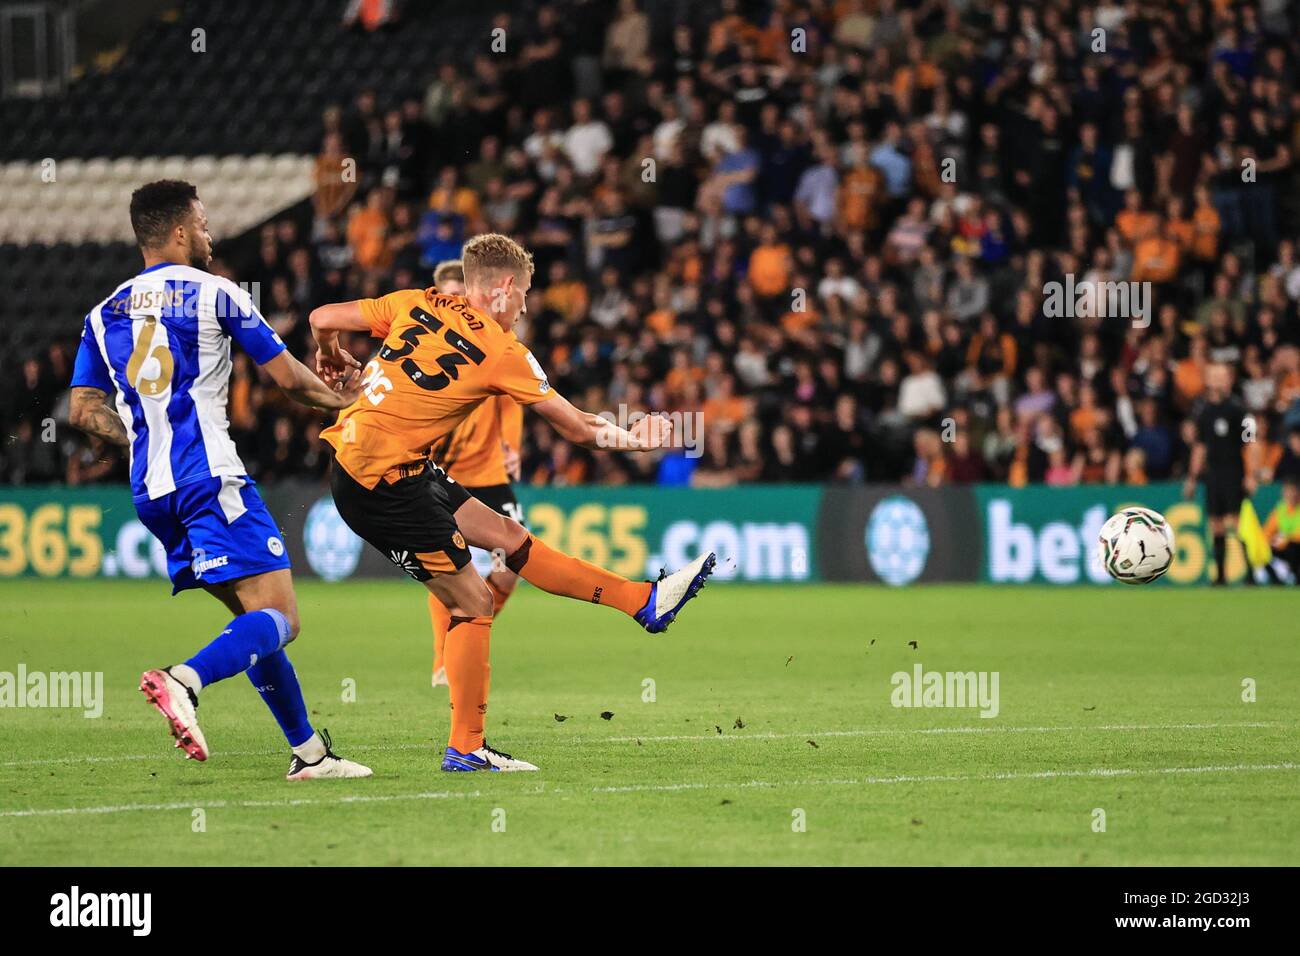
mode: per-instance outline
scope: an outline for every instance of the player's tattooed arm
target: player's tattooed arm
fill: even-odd
[[[116,410],[109,406],[107,394],[102,390],[91,387],[80,386],[71,388],[69,419],[70,424],[88,434],[96,436],[111,444],[124,448],[129,447],[129,439],[124,423]]]
[[[652,451],[669,445],[672,435],[671,422],[662,416],[648,415],[628,429],[624,429],[600,416],[579,410],[559,394],[530,406],[549,421],[561,436],[572,443],[585,447],[641,452]]]
[[[350,379],[341,379],[334,387],[326,383],[287,351],[283,351],[274,358],[261,366],[289,398],[301,404],[321,409],[334,410],[345,408],[353,402],[360,393],[360,381],[355,375]]]

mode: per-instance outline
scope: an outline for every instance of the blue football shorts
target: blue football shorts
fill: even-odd
[[[174,595],[184,590],[224,583],[291,566],[280,530],[257,491],[255,482],[247,477],[220,476],[189,483],[158,499],[135,502],[140,520],[164,547]]]

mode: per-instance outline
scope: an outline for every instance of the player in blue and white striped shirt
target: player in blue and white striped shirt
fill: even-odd
[[[195,717],[200,689],[245,671],[278,721],[293,750],[288,779],[370,776],[370,769],[332,754],[328,733],[311,727],[296,674],[283,648],[298,635],[299,622],[288,557],[277,526],[250,479],[229,436],[226,410],[233,338],[291,399],[316,408],[343,409],[357,397],[357,382],[348,382],[336,391],[288,353],[244,289],[205,271],[212,257],[205,211],[193,184],[163,180],[141,187],[132,196],[130,218],[146,264],[143,272],[122,284],[87,316],[72,380],[70,421],[76,427],[130,450],[132,494],[140,519],[165,547],[174,593],[200,587],[217,597],[236,615],[223,632],[184,663],[143,673],[140,687],[151,704],[166,717],[179,746],[192,758],[205,761],[209,752]]]

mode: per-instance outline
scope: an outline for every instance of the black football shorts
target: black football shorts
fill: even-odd
[[[1206,488],[1206,514],[1211,517],[1238,516],[1244,499],[1242,474],[1238,473],[1217,474],[1212,470],[1207,473],[1205,480]]]
[[[335,462],[332,470],[331,485],[335,505],[342,519],[355,533],[416,580],[423,582],[438,574],[454,573],[470,562],[471,556],[463,536],[457,527],[454,514],[470,497],[468,491],[431,462],[412,465],[408,475],[393,483],[381,479],[374,489],[366,489]]]

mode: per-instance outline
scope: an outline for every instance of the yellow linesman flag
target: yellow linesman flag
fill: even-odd
[[[1248,563],[1254,568],[1262,567],[1270,561],[1272,556],[1271,548],[1251,499],[1246,498],[1241,505],[1238,526],[1238,536],[1242,542]]]

